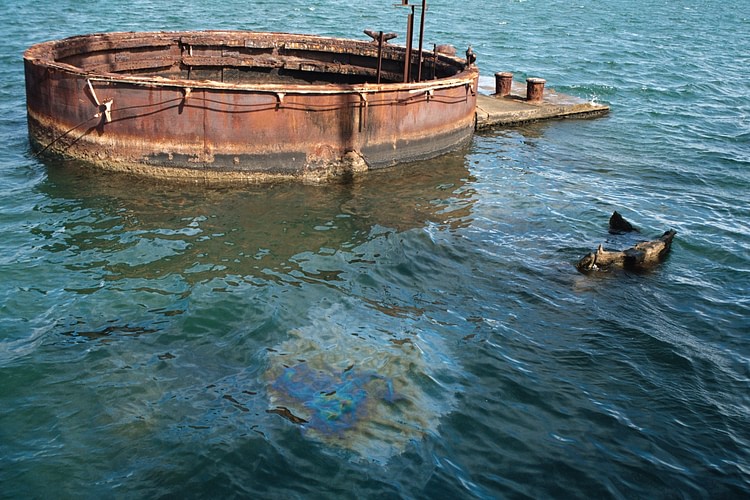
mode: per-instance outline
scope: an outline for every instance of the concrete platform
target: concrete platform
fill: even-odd
[[[477,99],[476,112],[477,116],[476,129],[481,130],[501,126],[514,126],[537,121],[564,118],[586,118],[602,116],[608,113],[610,108],[606,105],[589,101],[573,96],[557,93],[553,88],[545,88],[542,101],[536,102],[530,102],[526,100],[526,84],[514,81],[512,87],[510,95],[505,97],[496,97],[496,95],[478,94]]]

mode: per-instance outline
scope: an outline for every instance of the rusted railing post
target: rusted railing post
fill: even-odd
[[[527,100],[531,102],[537,102],[543,99],[544,86],[547,81],[541,78],[527,78]]]
[[[381,83],[383,49],[384,43],[398,36],[394,33],[385,33],[381,31],[376,32],[365,28],[364,33],[371,37],[378,45],[377,61],[376,78],[377,84]]]
[[[499,72],[495,74],[495,92],[497,96],[504,97],[510,95],[512,86],[513,73],[509,72]]]
[[[408,83],[411,79],[411,65],[412,53],[413,39],[414,17],[414,6],[404,3],[409,7],[411,7],[411,11],[407,17],[407,40],[404,69],[404,83]]]
[[[378,36],[378,57],[376,75],[377,84],[381,84],[382,60],[382,55],[384,40],[384,33],[381,31],[379,31]]]
[[[422,0],[422,3],[420,19],[420,29],[418,47],[418,66],[417,81],[422,81],[422,68],[424,59],[423,54],[423,44],[425,21],[425,17],[427,6],[426,0]]]

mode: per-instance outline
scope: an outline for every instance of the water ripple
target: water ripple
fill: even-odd
[[[402,44],[407,9],[353,2],[218,2],[96,1],[82,6],[65,1],[16,4],[0,22],[8,45],[0,58],[0,138],[5,146],[0,153],[0,482],[10,497],[86,496],[439,497],[745,497],[750,489],[750,352],[746,342],[750,313],[750,210],[747,16],[744,2],[537,2],[522,0],[469,3],[430,1],[425,43],[453,43],[460,53],[472,43],[483,75],[509,70],[519,79],[541,75],[558,91],[611,104],[611,114],[601,119],[557,121],[477,134],[469,147],[439,159],[365,176],[350,184],[331,186],[261,186],[241,190],[180,188],[98,174],[72,161],[40,161],[31,154],[27,137],[21,52],[32,43],[91,31],[233,28],[307,32],[363,39],[362,28],[397,31]],[[670,228],[678,230],[670,256],[650,273],[578,274],[574,262],[600,244],[620,249]],[[316,393],[311,380],[272,384],[302,362],[316,369],[317,380],[337,387]],[[606,221],[615,209],[640,228],[639,234],[609,235]],[[356,408],[373,409],[357,388],[369,390],[384,406],[344,419],[347,394]],[[327,409],[333,422],[353,424],[339,436],[320,419]],[[295,417],[317,422],[306,428]]]

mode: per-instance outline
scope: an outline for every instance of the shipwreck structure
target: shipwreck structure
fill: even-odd
[[[372,39],[363,41],[294,34],[239,31],[193,31],[189,32],[127,32],[84,35],[32,45],[24,54],[29,132],[32,144],[39,153],[69,156],[105,169],[190,181],[251,182],[294,179],[315,182],[352,175],[357,172],[437,156],[469,142],[475,128],[478,70],[469,60],[438,51],[425,51],[419,50],[388,44],[391,34],[370,31]]]

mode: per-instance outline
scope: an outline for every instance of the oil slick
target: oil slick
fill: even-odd
[[[294,423],[308,424],[311,429],[327,434],[340,434],[356,425],[359,420],[367,417],[370,412],[367,405],[390,404],[394,403],[392,381],[373,372],[358,373],[353,364],[340,372],[329,367],[318,369],[312,368],[308,362],[301,362],[293,366],[286,366],[272,384],[272,390],[291,401],[302,403],[308,414],[307,419],[296,416],[287,408],[281,405],[269,413],[278,413]]]
[[[455,377],[457,366],[445,356],[445,351],[438,352],[432,338],[428,344],[416,333],[397,336],[380,330],[359,331],[342,304],[313,310],[309,324],[291,332],[289,338],[268,351],[268,368],[265,375],[269,400],[268,413],[273,413],[300,427],[304,436],[328,446],[352,452],[362,459],[384,463],[391,457],[404,451],[410,443],[418,443],[427,434],[437,433],[440,417],[450,411],[453,405],[455,390],[450,382],[451,374]]]

